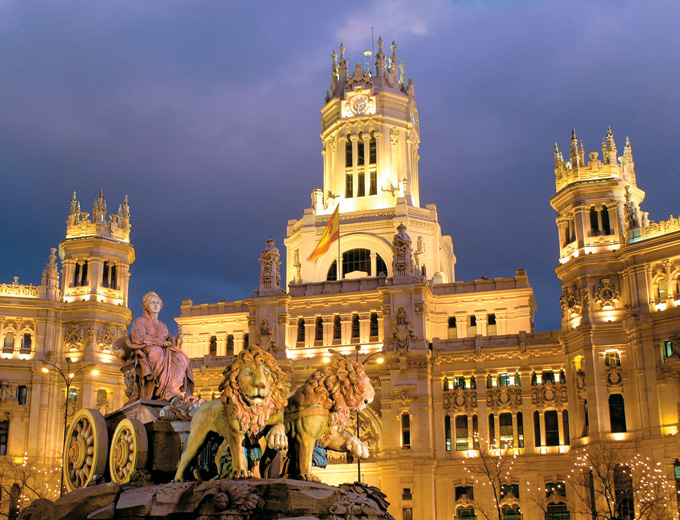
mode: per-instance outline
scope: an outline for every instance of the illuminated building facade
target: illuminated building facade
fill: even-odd
[[[0,285],[0,427],[0,454],[16,457],[28,455],[33,459],[61,459],[66,384],[54,371],[43,372],[43,359],[57,363],[66,372],[66,358],[70,358],[73,372],[89,364],[100,372],[95,377],[89,369],[81,371],[73,380],[68,397],[68,416],[83,407],[96,408],[105,413],[121,406],[125,402],[119,362],[112,353],[113,340],[125,334],[132,315],[127,307],[129,267],[135,260],[134,248],[130,243],[130,217],[127,199],[115,215],[107,215],[106,202],[101,192],[94,202],[92,213],[82,212],[74,193],[67,222],[66,236],[57,249],[52,249],[39,286],[20,284],[17,278],[13,283]],[[57,263],[57,254],[62,262],[61,277]]]
[[[348,356],[364,357],[381,351],[382,365],[375,355],[366,366],[376,390],[376,400],[361,416],[360,438],[370,446],[371,457],[361,465],[362,479],[387,493],[393,515],[401,520],[482,518],[477,505],[493,502],[488,483],[469,469],[485,446],[509,448],[518,458],[508,477],[501,502],[506,518],[587,518],[578,499],[565,485],[579,451],[613,443],[646,454],[662,464],[664,476],[671,480],[678,453],[678,371],[680,363],[680,219],[654,223],[639,208],[645,194],[637,187],[631,145],[627,142],[620,158],[611,131],[604,137],[601,159],[593,152],[586,162],[583,146],[573,135],[567,162],[555,146],[556,193],[550,201],[557,214],[560,256],[557,274],[563,286],[561,331],[534,332],[535,299],[525,271],[518,268],[514,277],[456,281],[452,239],[441,232],[435,205],[420,206],[418,162],[419,128],[413,80],[407,80],[393,44],[387,58],[380,40],[374,64],[349,68],[343,47],[332,59],[331,85],[322,110],[323,185],[312,192],[312,206],[287,224],[285,273],[279,272],[279,251],[271,240],[262,253],[260,283],[252,297],[241,301],[197,304],[185,299],[177,322],[196,377],[196,392],[207,398],[217,395],[223,369],[245,344],[254,343],[269,349],[293,373],[294,386],[306,379],[332,349]],[[16,341],[1,370],[11,388],[27,387],[31,403],[22,416],[18,403],[1,404],[10,426],[9,451],[18,454],[26,450],[58,451],[60,438],[36,440],[29,433],[44,416],[47,432],[59,431],[60,382],[38,372],[39,358],[49,351],[108,366],[110,342],[97,339],[121,334],[130,317],[127,307],[127,269],[134,259],[126,204],[111,223],[95,208],[91,222],[73,200],[66,239],[59,248],[64,270],[60,291],[53,257],[41,286],[19,301],[14,293],[0,295],[4,337],[33,333],[31,352],[25,360]],[[84,379],[77,405],[94,407],[102,387],[112,410],[123,403],[123,391],[117,365],[95,380]],[[324,482],[337,483],[356,480],[357,466],[342,455],[331,455],[329,467],[321,472]],[[308,259],[338,205],[340,238],[321,258]]]

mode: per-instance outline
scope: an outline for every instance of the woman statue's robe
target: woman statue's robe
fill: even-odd
[[[165,324],[148,316],[148,314],[134,320],[127,343],[129,348],[140,353],[138,360],[144,380],[140,397],[144,398],[168,401],[178,397],[183,400],[193,395],[194,379],[188,356],[182,351],[171,336]],[[171,346],[164,346],[169,342]]]

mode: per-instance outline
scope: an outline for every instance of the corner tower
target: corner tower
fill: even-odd
[[[373,66],[357,63],[351,71],[342,44],[340,54],[332,53],[331,86],[322,109],[323,188],[312,191],[312,207],[306,210],[302,219],[289,221],[287,237],[287,282],[302,283],[380,275],[391,276],[391,240],[399,224],[405,224],[415,246],[416,261],[420,274],[426,278],[446,282],[455,281],[454,268],[455,260],[451,238],[441,234],[435,205],[420,209],[418,158],[419,127],[413,80],[406,80],[404,65],[398,63],[395,43],[391,45],[391,55],[388,59],[383,51],[384,43],[380,38]],[[340,215],[340,252],[335,246],[316,261],[307,261],[336,206]],[[342,260],[342,269],[337,269],[339,256]]]

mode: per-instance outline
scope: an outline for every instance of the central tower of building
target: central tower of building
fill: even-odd
[[[353,71],[349,70],[344,46],[340,46],[340,55],[333,53],[331,84],[322,109],[323,189],[313,190],[311,208],[306,209],[301,220],[289,220],[287,232],[287,282],[295,284],[339,279],[386,275],[391,276],[392,251],[391,241],[397,227],[404,223],[413,241],[419,275],[436,282],[451,282],[455,280],[454,271],[455,259],[451,237],[442,236],[434,204],[420,209],[418,160],[419,128],[413,80],[406,80],[403,63],[398,66],[395,43],[391,44],[391,55],[388,60],[383,51],[384,42],[380,38],[373,68],[357,63]],[[316,260],[308,260],[336,207],[340,216],[340,243]],[[337,269],[339,257],[342,263],[342,270]]]

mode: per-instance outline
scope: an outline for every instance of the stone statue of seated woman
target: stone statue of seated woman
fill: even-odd
[[[194,379],[188,356],[181,349],[181,335],[172,338],[165,324],[158,319],[158,315],[163,306],[162,301],[155,292],[149,292],[143,296],[144,315],[133,321],[130,335],[117,340],[114,346],[114,352],[121,361],[127,387],[126,394],[130,400],[145,399],[182,403],[196,400],[193,395]]]

